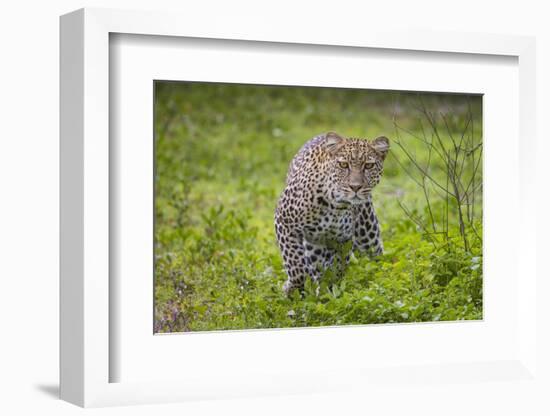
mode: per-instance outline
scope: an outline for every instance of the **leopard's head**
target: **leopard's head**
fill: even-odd
[[[327,158],[325,182],[326,195],[333,203],[357,205],[365,203],[370,197],[371,191],[380,181],[383,170],[383,163],[389,150],[389,140],[383,136],[370,140],[342,137],[335,133],[331,132],[326,134],[323,143]]]

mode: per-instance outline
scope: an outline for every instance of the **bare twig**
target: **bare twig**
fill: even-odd
[[[474,120],[470,104],[468,102],[468,113],[460,130],[457,123],[444,112],[431,113],[420,95],[416,108],[427,121],[431,134],[431,140],[427,136],[422,119],[419,120],[421,136],[399,125],[394,114],[393,122],[397,138],[395,143],[418,173],[419,179],[395,156],[395,160],[422,190],[426,206],[427,226],[421,218],[417,217],[399,200],[399,205],[408,217],[429,236],[438,233],[437,222],[432,199],[435,195],[444,200],[443,221],[443,233],[449,241],[449,224],[451,216],[451,210],[455,212],[459,231],[465,250],[470,251],[471,247],[468,237],[467,229],[471,230],[476,237],[480,239],[479,234],[474,226],[476,195],[482,185],[482,181],[478,181],[482,156],[482,142],[475,143],[474,132]],[[409,150],[400,136],[401,131],[423,144],[427,150],[427,162],[421,161],[413,151]],[[434,166],[441,170],[445,177],[445,183],[441,182],[433,173]],[[446,136],[444,141],[440,131],[441,122]],[[440,163],[433,163],[433,155],[436,155]],[[430,195],[430,190],[436,191],[434,195]],[[457,130],[460,137],[454,135]],[[456,205],[451,203],[452,200],[456,201]],[[433,232],[428,232],[428,226]]]

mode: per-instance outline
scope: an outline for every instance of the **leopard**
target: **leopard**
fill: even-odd
[[[382,178],[384,162],[391,144],[385,135],[371,140],[361,138],[345,137],[332,131],[314,137],[305,143],[293,158],[288,169],[284,188],[278,200],[274,218],[276,237],[287,279],[282,288],[287,297],[297,288],[303,296],[305,282],[309,276],[319,289],[320,281],[329,269],[335,270],[339,279],[344,275],[352,252],[374,258],[382,254],[384,250],[380,225],[373,205],[372,192]],[[342,247],[348,247],[348,252],[342,257]]]

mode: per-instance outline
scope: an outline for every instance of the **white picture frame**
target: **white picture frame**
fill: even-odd
[[[534,242],[536,229],[534,185],[530,180],[535,168],[529,157],[535,142],[535,43],[533,38],[502,35],[387,31],[371,29],[345,28],[334,33],[319,29],[304,30],[250,22],[249,27],[240,26],[238,32],[231,23],[219,18],[206,28],[198,21],[176,14],[93,9],[83,9],[61,17],[61,382],[60,397],[82,407],[192,400],[198,398],[236,397],[272,394],[310,393],[348,389],[385,389],[378,384],[397,388],[407,388],[395,380],[409,374],[427,391],[434,382],[452,383],[457,380],[487,391],[487,401],[500,395],[498,381],[507,383],[505,387],[521,391],[543,387],[536,359],[537,336],[536,279]],[[114,219],[110,214],[110,174],[113,170],[109,144],[110,129],[109,114],[110,77],[109,68],[109,35],[117,33],[153,36],[218,39],[287,44],[320,45],[391,50],[426,51],[445,54],[497,55],[517,58],[519,71],[519,139],[530,146],[518,146],[520,211],[521,222],[516,253],[522,274],[517,293],[517,349],[497,361],[424,363],[402,370],[369,367],[369,371],[332,368],[323,378],[313,371],[274,374],[263,380],[235,380],[235,374],[221,374],[218,379],[194,377],[176,381],[112,382],[111,366],[119,358],[110,346],[110,311],[115,310],[109,278],[113,262],[110,258],[110,228]],[[442,387],[444,395],[453,395],[453,389]],[[482,383],[488,376],[492,383]]]

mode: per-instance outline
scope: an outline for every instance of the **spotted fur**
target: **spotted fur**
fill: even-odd
[[[345,138],[330,132],[311,139],[300,150],[291,162],[286,179],[286,186],[280,197],[275,214],[275,225],[277,238],[288,279],[282,288],[287,295],[295,288],[302,290],[307,276],[318,282],[328,268],[334,268],[339,275],[344,273],[346,260],[339,256],[340,248],[351,241],[353,250],[373,256],[382,254],[383,248],[379,225],[372,202],[371,191],[380,181],[383,170],[383,163],[389,149],[389,140],[384,136],[371,141],[353,138]]]

